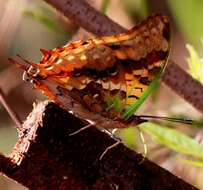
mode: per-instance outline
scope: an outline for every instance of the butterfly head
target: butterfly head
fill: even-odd
[[[39,76],[40,70],[35,66],[37,65],[33,63],[26,60],[19,55],[18,54],[18,58],[20,58],[20,61],[15,60],[13,59],[9,59],[10,62],[16,65],[23,70],[24,70],[23,77],[23,79],[24,81],[34,83],[34,81],[36,81]]]
[[[23,75],[23,79],[24,81],[33,83],[34,82],[37,77],[38,79],[39,69],[33,66],[31,66],[27,69],[29,70],[24,71]]]

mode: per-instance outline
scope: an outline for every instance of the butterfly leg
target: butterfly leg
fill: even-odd
[[[148,149],[147,150],[147,145],[143,134],[140,128],[138,127],[139,134],[142,142],[143,144],[143,150],[144,148],[143,156],[142,160],[138,163],[141,164],[144,162],[144,161],[147,155]]]
[[[72,136],[77,134],[93,126],[94,125],[96,124],[93,123],[91,123],[83,127],[78,130],[77,130],[74,132],[69,134],[69,136]]]
[[[116,142],[105,149],[105,150],[101,155],[99,159],[100,160],[102,160],[106,153],[110,150],[122,143],[121,139],[117,137],[114,135],[115,131],[111,132],[109,130],[105,129],[104,132],[108,134],[110,134],[111,137],[115,140],[116,140]]]

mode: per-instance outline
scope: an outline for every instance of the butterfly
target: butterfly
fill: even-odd
[[[139,105],[143,103],[150,91],[150,86],[154,81],[158,81],[166,65],[169,56],[170,48],[170,40],[171,36],[169,19],[165,16],[158,14],[146,18],[147,19],[126,32],[109,36],[96,37],[83,41],[78,41],[50,50],[41,49],[43,56],[41,60],[38,64],[33,63],[22,58],[23,62],[19,62],[10,58],[11,62],[17,65],[24,70],[23,79],[32,83],[36,89],[41,91],[54,101],[77,116],[87,120],[96,122],[100,127],[107,128],[121,128],[128,127],[129,122],[139,123],[144,121],[140,117],[132,116]]]

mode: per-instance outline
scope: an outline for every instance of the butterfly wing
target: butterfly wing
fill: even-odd
[[[61,94],[55,90],[50,85],[58,86],[66,90],[69,96],[76,102],[82,105],[83,109],[110,119],[121,118],[130,108],[131,114],[135,110],[136,104],[143,100],[143,94],[146,98],[146,92],[149,87],[151,82],[159,76],[165,65],[167,60],[170,48],[170,38],[169,21],[165,16],[155,15],[140,24],[127,32],[121,34],[110,36],[93,38],[86,41],[80,41],[47,52],[43,51],[44,56],[40,64],[32,65],[38,71],[37,74],[28,73],[33,79],[36,88],[43,91],[52,99],[56,101],[60,100]],[[72,107],[72,108],[77,114],[77,110]],[[66,103],[59,101],[62,105]]]

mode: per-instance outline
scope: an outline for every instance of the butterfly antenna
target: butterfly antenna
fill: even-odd
[[[138,126],[139,135],[141,140],[143,144],[143,151],[144,149],[143,153],[143,157],[141,161],[140,160],[139,164],[142,164],[146,157],[148,152],[148,149],[146,141],[144,136],[143,133],[139,127]]]
[[[28,70],[28,66],[21,63],[11,58],[8,58],[8,59],[10,63],[15,65],[21,69],[25,71]]]
[[[37,65],[36,64],[25,59],[21,56],[18,54],[17,53],[17,57],[21,59],[24,63],[26,66],[27,64],[28,69],[31,65],[33,66]]]
[[[195,121],[189,118],[178,118],[159,116],[143,115],[137,115],[135,116],[141,118],[139,119],[150,120],[163,120],[172,122],[176,122],[185,124],[192,125],[197,123],[197,121]]]
[[[11,63],[18,66],[19,68],[25,71],[27,71],[31,65],[35,65],[35,64],[26,60],[18,54],[17,57],[22,61],[18,61],[14,59],[10,58],[8,59],[10,63]]]

